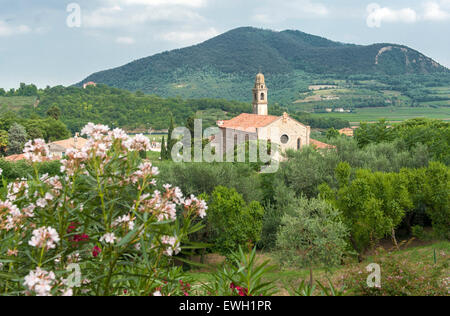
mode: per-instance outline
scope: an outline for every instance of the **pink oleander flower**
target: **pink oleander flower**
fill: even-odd
[[[117,239],[117,238],[114,233],[107,233],[100,238],[100,242],[106,242],[104,243],[114,244]]]
[[[126,148],[130,151],[149,151],[151,148],[150,139],[142,134],[138,134],[133,138],[128,139],[124,144]]]
[[[27,160],[34,163],[37,162],[41,162],[50,160],[52,158],[48,147],[43,139],[35,139],[26,143],[23,150],[26,161]]]
[[[164,252],[165,255],[169,256],[173,256],[174,253],[176,255],[181,252],[180,243],[178,242],[176,237],[164,236],[162,236],[161,239],[161,244],[164,245],[168,246]]]
[[[16,231],[22,228],[22,224],[23,220],[26,216],[19,210],[17,206],[13,204],[9,201],[0,201],[0,230],[3,229],[8,230],[6,231],[14,230]]]
[[[45,248],[46,250],[53,249],[57,246],[56,245],[60,240],[59,236],[56,230],[50,227],[42,227],[33,231],[33,235],[30,241],[29,240],[29,245],[38,248]]]
[[[20,181],[16,181],[9,184],[7,190],[8,194],[7,195],[7,199],[11,201],[14,201],[22,194],[26,196],[28,195],[28,187],[29,189],[28,183],[25,179]]]
[[[133,230],[135,225],[134,224],[134,218],[129,214],[118,218],[112,223],[112,227],[116,227],[122,225],[120,224],[124,224],[127,225],[129,230]]]
[[[31,291],[35,292],[39,296],[51,296],[51,289],[53,288],[55,281],[55,274],[52,272],[48,272],[38,267],[34,271],[30,271],[28,275],[24,279],[24,285]]]
[[[204,200],[200,200],[198,199],[193,195],[191,195],[190,198],[185,200],[184,205],[187,208],[192,208],[196,209],[197,214],[200,218],[204,218],[207,214],[206,215],[206,211],[208,208],[206,203]]]

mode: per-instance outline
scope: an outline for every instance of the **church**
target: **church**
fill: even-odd
[[[304,147],[312,145],[320,149],[326,149],[334,147],[310,138],[311,127],[303,124],[292,118],[286,113],[281,116],[276,116],[268,115],[268,88],[265,82],[265,76],[258,72],[253,90],[253,114],[244,113],[232,119],[224,121],[218,121],[217,124],[222,132],[223,139],[226,140],[223,144],[225,153],[227,151],[226,144],[232,144],[236,145],[249,140],[265,140],[279,145],[282,153],[289,149],[295,150],[299,150]]]

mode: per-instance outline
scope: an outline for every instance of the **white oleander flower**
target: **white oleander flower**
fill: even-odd
[[[105,234],[105,235],[101,237],[100,242],[102,242],[104,241],[105,243],[114,244],[117,239],[117,238],[114,233],[109,233]]]

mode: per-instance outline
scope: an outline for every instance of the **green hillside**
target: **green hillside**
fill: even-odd
[[[168,97],[199,98],[222,98],[243,101],[249,101],[255,74],[261,69],[266,75],[272,99],[283,104],[294,102],[304,93],[309,92],[308,87],[315,82],[345,81],[359,75],[364,75],[364,80],[373,81],[379,86],[391,87],[393,76],[403,82],[411,76],[432,76],[432,80],[438,80],[444,76],[449,83],[449,70],[431,59],[408,47],[392,44],[377,44],[366,46],[340,43],[301,32],[288,30],[279,32],[246,27],[232,30],[198,45],[166,52],[131,62],[121,67],[93,74],[78,84],[92,81],[123,89]]]

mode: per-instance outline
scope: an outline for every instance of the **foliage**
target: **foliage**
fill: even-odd
[[[448,165],[450,164],[450,123],[438,120],[424,119],[410,119],[392,128],[388,128],[386,121],[382,120],[375,124],[362,124],[360,128],[355,131],[355,137],[360,147],[364,147],[369,144],[374,143],[389,142],[395,139],[399,139],[403,141],[406,147],[411,150],[421,144],[426,145],[433,158]]]
[[[28,139],[28,136],[25,129],[22,125],[16,123],[14,124],[13,124],[9,130],[8,135],[8,153],[12,155],[21,153],[23,149],[23,147]]]
[[[349,291],[348,295],[365,296],[444,296],[448,295],[448,279],[441,277],[449,275],[445,273],[449,268],[449,255],[441,251],[437,264],[430,262],[432,260],[422,260],[417,262],[391,253],[382,256],[378,254],[377,258],[377,262],[381,267],[381,287],[375,287],[371,288],[367,286],[367,282],[368,274],[361,265],[353,267],[343,276],[344,284]],[[429,256],[433,255],[430,252]]]
[[[223,186],[235,189],[238,193],[242,195],[244,199],[247,203],[254,201],[262,202],[263,198],[263,194],[260,185],[261,180],[259,176],[249,165],[243,164],[219,163],[175,163],[169,162],[160,165],[161,173],[159,176],[162,182],[169,183],[178,186],[187,194],[199,195],[203,193],[210,194],[214,191],[217,186]]]
[[[276,249],[276,253],[277,259],[282,265],[292,267],[307,267],[311,269],[314,266],[319,266],[332,267],[340,264],[347,245],[348,230],[340,218],[342,214],[327,202],[316,199],[309,199],[301,198],[294,214],[285,214],[282,219],[281,226],[277,236]]]
[[[291,296],[298,296],[307,297],[314,296],[316,291],[316,285],[311,285],[304,280],[302,280],[300,284],[296,287],[291,285],[291,286],[287,288],[288,291]],[[316,282],[320,289],[320,295],[323,296],[335,297],[336,296],[344,296],[344,288],[336,289],[330,280],[328,280],[328,286],[323,285],[321,282],[317,281]]]
[[[174,125],[184,125],[188,117],[194,116],[197,112],[209,109],[215,109],[221,112],[222,119],[238,115],[243,112],[249,112],[251,108],[250,104],[220,99],[196,99],[164,98],[153,95],[141,95],[99,84],[95,87],[91,86],[86,89],[74,87],[66,87],[58,86],[51,88],[40,90],[40,103],[36,109],[31,105],[19,111],[22,117],[30,117],[36,114],[44,118],[51,109],[59,108],[61,112],[59,119],[66,124],[72,133],[80,131],[85,124],[92,121],[126,129],[132,131],[137,130],[146,132],[150,129],[159,130],[168,128],[172,115]],[[210,127],[204,124],[203,128]],[[215,121],[211,123],[215,125]]]
[[[166,185],[159,190],[155,179],[158,169],[139,158],[139,151],[150,149],[149,140],[141,135],[130,138],[121,130],[110,131],[106,126],[89,124],[83,131],[90,139],[85,148],[81,150],[74,149],[66,153],[66,159],[61,161],[66,177],[40,176],[37,162],[47,159],[50,152],[42,140],[36,140],[28,144],[25,149],[27,156],[33,163],[34,173],[25,180],[8,183],[7,190],[1,190],[0,209],[0,290],[3,295],[123,295],[182,295],[184,290],[179,281],[184,278],[182,269],[175,267],[172,257],[180,253],[191,254],[190,250],[204,247],[189,241],[189,235],[203,228],[200,223],[194,223],[195,218],[206,216],[206,204],[192,196],[185,199],[179,189]]]
[[[425,174],[426,184],[424,188],[426,202],[428,206],[427,213],[431,218],[434,231],[439,237],[450,240],[450,172],[449,168],[439,163],[431,163],[428,169],[426,169]]]
[[[255,245],[260,239],[262,227],[262,221],[264,214],[264,209],[258,202],[254,201],[247,204],[241,195],[237,193],[235,189],[230,189],[222,186],[218,186],[209,197],[204,198],[208,201],[209,208],[208,213],[207,229],[209,233],[211,241],[214,245],[214,249],[222,253],[226,254],[236,249],[240,246],[245,247],[249,245]]]
[[[13,181],[21,179],[26,179],[34,174],[34,169],[32,164],[25,160],[14,162],[7,161],[3,159],[0,159],[0,169],[2,169],[2,175],[5,179],[9,181]],[[57,176],[61,176],[60,167],[61,169],[61,163],[56,160],[55,161],[41,162],[37,164],[37,166],[40,175],[48,174],[50,177]],[[2,186],[0,183],[0,187]]]
[[[267,296],[274,293],[274,287],[271,283],[264,280],[265,275],[275,268],[268,265],[268,261],[258,264],[256,260],[256,247],[250,253],[245,253],[239,245],[239,249],[231,254],[229,260],[213,274],[213,281],[202,286],[207,295],[222,296]]]
[[[5,154],[8,146],[8,132],[4,130],[0,130],[0,156],[1,156]]]
[[[368,170],[357,170],[351,179],[351,167],[345,163],[340,163],[336,170],[336,176],[339,186],[337,192],[332,192],[326,183],[321,186],[321,192],[323,197],[327,199],[340,210],[342,211],[346,224],[349,228],[354,249],[360,252],[370,245],[374,245],[379,240],[387,235],[391,236],[396,243],[395,230],[402,221],[405,215],[407,210],[412,209],[413,205],[408,190],[406,178],[400,174],[372,172]]]
[[[7,112],[1,115],[0,122],[0,128],[8,132],[16,123],[24,127],[26,131],[27,136],[25,141],[38,138],[43,139],[48,142],[49,141],[54,141],[69,138],[70,134],[65,124],[60,121],[50,117],[45,119],[35,115],[28,119],[22,118],[12,112]]]

